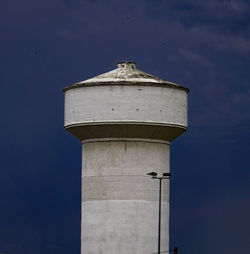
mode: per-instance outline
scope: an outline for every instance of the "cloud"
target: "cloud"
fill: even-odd
[[[200,64],[206,66],[204,67],[209,67],[213,64],[211,62],[206,59],[202,56],[196,53],[189,50],[183,49],[185,48],[181,48],[179,49],[179,53],[181,56],[179,57],[185,58],[192,63]]]

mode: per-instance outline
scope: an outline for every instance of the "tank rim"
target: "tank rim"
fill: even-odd
[[[189,89],[183,86],[178,85],[174,83],[168,82],[157,83],[151,82],[138,82],[120,81],[118,82],[99,82],[81,83],[76,83],[72,85],[66,87],[62,89],[63,91],[64,92],[65,92],[71,89],[74,89],[82,87],[103,86],[153,86],[158,87],[173,88],[183,90],[189,93]]]

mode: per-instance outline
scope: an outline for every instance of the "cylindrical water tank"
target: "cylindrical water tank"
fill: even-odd
[[[65,88],[65,129],[82,142],[82,231],[81,236],[82,254],[148,254],[157,253],[158,231],[158,182],[146,176],[147,172],[155,171],[161,174],[169,171],[169,161],[170,143],[187,129],[187,97],[188,89],[138,70],[134,62],[120,62],[117,69]],[[161,248],[162,252],[169,250],[169,183],[166,179],[162,186],[162,219]]]

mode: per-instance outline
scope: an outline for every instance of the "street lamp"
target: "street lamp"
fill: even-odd
[[[161,246],[160,247],[161,241],[161,184],[163,179],[170,179],[171,173],[163,173],[161,177],[158,177],[157,174],[159,173],[154,172],[150,172],[145,175],[151,176],[152,179],[158,179],[159,181],[159,208],[158,225],[158,254],[162,253],[161,252],[160,250]]]

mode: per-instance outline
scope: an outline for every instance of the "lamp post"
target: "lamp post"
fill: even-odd
[[[162,253],[161,252],[161,248],[160,250],[161,246],[160,247],[161,243],[161,184],[163,179],[170,179],[171,173],[163,173],[161,177],[158,177],[156,172],[150,172],[145,175],[151,176],[152,179],[158,179],[159,181],[159,207],[158,224],[158,254]]]

